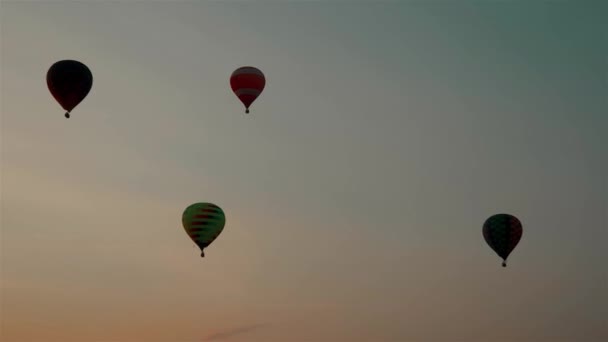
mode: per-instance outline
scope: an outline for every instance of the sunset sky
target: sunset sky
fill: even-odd
[[[4,342],[75,342],[328,341],[596,342],[608,340],[608,67],[608,2],[598,1],[239,1],[0,1],[1,140],[0,339]],[[45,74],[54,61],[76,58],[92,69],[93,89],[68,120],[47,89]],[[181,212],[191,203],[204,201],[218,204],[226,213],[226,227],[203,258],[181,226]],[[523,223],[523,237],[505,268],[480,234],[484,220],[495,213],[515,214]],[[253,65],[265,72],[267,84],[248,116],[228,85],[231,72],[242,65]]]

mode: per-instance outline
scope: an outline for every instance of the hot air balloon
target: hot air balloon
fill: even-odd
[[[230,84],[233,91],[240,100],[245,106],[246,109],[245,113],[249,113],[249,108],[251,105],[261,93],[265,86],[265,76],[259,69],[249,66],[245,66],[239,68],[233,72],[230,78]]]
[[[186,208],[182,216],[182,223],[185,230],[189,236],[198,246],[201,250],[201,257],[204,257],[204,249],[214,241],[223,230],[225,223],[225,216],[223,210],[215,204],[202,202],[193,204]]]
[[[88,94],[92,86],[93,78],[91,72],[88,67],[79,61],[71,60],[62,60],[53,64],[48,70],[46,79],[48,87],[52,95],[61,106],[66,110],[65,117],[70,118],[70,113]]]
[[[523,231],[521,222],[514,216],[507,214],[497,214],[488,218],[483,225],[483,235],[486,242],[503,260],[502,266],[506,268],[506,260],[510,254],[518,244],[522,236]]]

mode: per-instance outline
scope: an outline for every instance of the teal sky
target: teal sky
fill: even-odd
[[[351,2],[13,1],[1,1],[1,261],[0,340],[9,342],[194,341],[522,341],[608,341],[608,249],[608,72],[608,5],[601,1],[367,1]],[[95,77],[92,90],[67,121],[45,85],[47,68],[60,59],[77,59],[88,65]],[[226,229],[201,257],[181,226],[181,213],[190,203],[210,201],[225,209]],[[525,231],[506,268],[482,238],[481,227],[487,216],[504,212],[518,216]],[[268,85],[247,116],[228,85],[230,73],[241,65],[255,65],[265,73]]]

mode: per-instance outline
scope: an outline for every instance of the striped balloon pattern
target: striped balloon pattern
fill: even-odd
[[[233,72],[230,78],[230,84],[232,89],[235,94],[244,105],[246,109],[246,113],[249,113],[249,108],[252,104],[262,92],[265,86],[265,76],[259,69],[249,66],[245,66],[239,68]]]
[[[514,216],[507,214],[497,214],[488,218],[483,225],[483,235],[486,242],[503,260],[502,266],[506,268],[506,260],[510,254],[518,244],[523,234],[523,230],[521,222]]]
[[[226,221],[224,211],[215,204],[202,202],[193,204],[186,208],[182,216],[182,223],[185,230],[189,236],[198,246],[201,250],[201,257],[204,257],[204,249],[214,241],[223,230]]]

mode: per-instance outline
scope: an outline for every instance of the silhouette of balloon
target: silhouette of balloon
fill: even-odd
[[[64,60],[54,63],[49,69],[46,78],[48,88],[52,95],[61,106],[66,110],[65,117],[69,118],[71,112],[88,94],[92,87],[93,77],[88,67],[79,61],[71,60]]]
[[[503,260],[502,266],[506,268],[506,260],[510,254],[518,244],[523,234],[523,230],[521,222],[514,216],[507,214],[497,214],[488,218],[484,223],[482,231],[484,238],[487,243]]]

